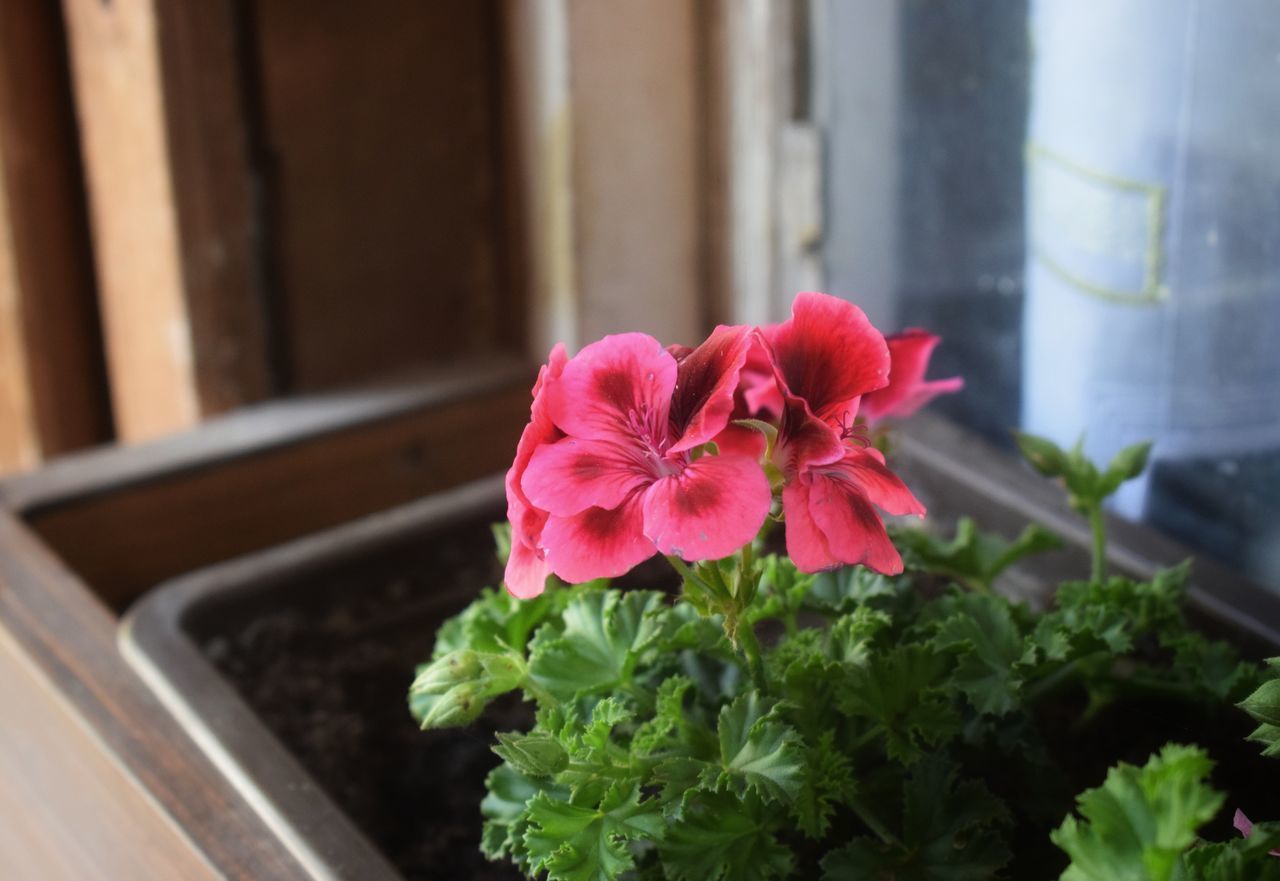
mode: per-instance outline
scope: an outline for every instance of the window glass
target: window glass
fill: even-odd
[[[923,326],[943,334],[934,373],[965,375],[967,390],[935,407],[1005,445],[1013,425],[1071,444],[1083,433],[1088,453],[1104,460],[1125,444],[1149,438],[1157,442],[1148,476],[1125,487],[1115,503],[1119,513],[1149,522],[1280,590],[1280,88],[1280,18],[1270,0],[1037,0],[1027,3],[817,0],[815,71],[824,135],[826,233],[822,252],[830,290],[863,304],[882,327]]]

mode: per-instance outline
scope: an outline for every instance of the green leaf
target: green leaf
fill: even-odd
[[[437,659],[453,651],[464,649],[494,653],[514,652],[523,655],[530,637],[534,630],[545,621],[557,618],[563,605],[571,595],[572,591],[549,591],[533,599],[518,600],[501,588],[484,588],[479,597],[458,614],[444,622],[437,633],[432,659]]]
[[[1153,444],[1150,440],[1124,447],[1112,459],[1102,477],[1099,487],[1100,498],[1104,498],[1115,492],[1124,482],[1137,477],[1145,470]]]
[[[685,696],[694,686],[694,682],[686,676],[667,676],[658,687],[658,695],[654,702],[654,716],[639,726],[631,739],[631,752],[637,756],[650,757],[680,747],[682,740],[681,735],[687,727],[685,716]]]
[[[728,789],[741,797],[749,788],[769,800],[787,802],[794,800],[800,789],[804,752],[794,731],[771,715],[777,704],[753,691],[738,698],[722,710],[719,717],[720,766],[713,785],[717,789]]]
[[[1280,677],[1264,682],[1250,695],[1237,705],[1261,724],[1249,736],[1248,740],[1264,744],[1263,755],[1267,757],[1280,757]],[[1267,664],[1280,674],[1280,657],[1268,659]]]
[[[1061,881],[1171,881],[1183,852],[1195,842],[1197,830],[1214,816],[1225,799],[1205,783],[1213,764],[1202,750],[1170,743],[1141,769],[1123,762],[1111,769],[1103,785],[1079,795],[1078,809],[1083,821],[1069,815],[1050,838],[1071,857],[1071,864],[1061,877]]]
[[[504,565],[508,562],[512,540],[512,529],[510,521],[505,520],[491,524],[490,528],[495,544],[495,552],[500,562]]]
[[[843,615],[833,622],[826,639],[826,654],[829,659],[838,663],[859,666],[865,665],[880,636],[891,628],[893,620],[887,613],[863,606],[849,614]]]
[[[535,781],[525,777],[509,765],[501,764],[486,777],[487,793],[480,805],[481,813],[485,818],[480,849],[489,860],[510,859],[523,869],[529,865],[523,837],[528,827],[526,808],[533,796],[545,791],[553,798],[568,798],[568,791],[560,787],[554,786],[547,781]]]
[[[564,609],[561,625],[541,627],[532,645],[529,668],[535,682],[558,699],[569,700],[585,695],[606,694],[629,680],[642,654],[663,634],[668,622],[668,612],[663,594],[646,591],[592,591],[577,593]]]
[[[1237,705],[1260,723],[1275,726],[1280,725],[1280,678],[1266,681],[1244,700]]]
[[[950,577],[980,591],[989,592],[997,577],[1018,560],[1030,555],[1060,548],[1063,542],[1056,535],[1036,524],[1030,525],[1012,542],[994,534],[980,532],[971,518],[963,517],[957,522],[956,535],[949,541],[944,541],[921,529],[911,528],[895,529],[893,535],[898,546],[908,554],[908,561],[912,567]]]
[[[1051,440],[1040,436],[1021,432],[1014,432],[1014,439],[1022,455],[1035,470],[1045,477],[1058,477],[1065,474],[1067,467],[1067,454]]]
[[[959,730],[959,716],[943,694],[952,665],[950,659],[930,647],[918,644],[902,644],[883,654],[873,656],[865,666],[850,669],[842,686],[839,700],[841,708],[850,715],[868,718],[876,723],[884,735],[890,757],[905,764],[918,760],[923,753],[921,742],[936,745],[953,737]]]
[[[499,744],[492,750],[523,775],[536,778],[551,777],[568,767],[569,754],[556,738],[544,733],[524,734],[517,732],[497,733]]]
[[[704,793],[697,797],[682,820],[672,825],[664,841],[657,846],[668,881],[771,881],[789,876],[793,866],[792,854],[772,833],[768,813],[760,799],[750,793],[741,800],[727,793],[711,794]]]
[[[803,604],[815,579],[814,575],[801,573],[788,557],[771,554],[758,561],[760,575],[758,589],[759,597],[745,611],[746,621],[755,622],[766,619],[780,619],[794,621],[794,616]]]
[[[634,714],[617,699],[611,697],[599,701],[592,709],[589,721],[582,721],[577,705],[570,705],[567,711],[554,710],[541,714],[540,723],[553,732],[569,757],[568,767],[558,773],[555,778],[558,783],[568,786],[575,804],[598,802],[605,792],[622,779],[640,783],[641,775],[620,743],[615,743],[612,736],[615,728],[631,722]]]
[[[842,881],[865,878],[892,881],[986,881],[1008,862],[1010,854],[997,828],[1009,819],[1003,804],[980,783],[973,781],[957,782],[955,767],[942,757],[934,754],[919,762],[904,786],[902,829],[899,841],[887,841],[860,836],[822,859],[823,881]]]
[[[1249,741],[1263,744],[1264,748],[1262,753],[1264,757],[1275,758],[1280,757],[1280,726],[1265,724],[1255,729],[1248,737]]]
[[[832,730],[822,731],[816,744],[806,750],[802,788],[792,807],[792,816],[802,833],[812,839],[818,839],[826,835],[830,827],[830,819],[838,804],[846,801],[856,789],[850,759],[835,746],[835,735]]]
[[[1270,852],[1280,847],[1280,823],[1261,823],[1255,825],[1248,838],[1235,838],[1228,842],[1198,846],[1188,852],[1182,861],[1186,871],[1182,875],[1190,881],[1280,881],[1280,860]]]
[[[527,805],[528,827],[524,836],[531,874],[546,871],[548,881],[615,881],[626,871],[634,867],[636,861],[626,843],[633,840],[649,842],[661,840],[666,826],[654,800],[641,801],[639,787],[624,783],[611,788],[598,806],[581,806],[555,799],[544,792],[536,794]]]
[[[980,713],[995,715],[1008,714],[1018,708],[1022,678],[1017,666],[1024,652],[1024,639],[1013,619],[1007,601],[991,595],[963,594],[943,598],[937,605],[948,616],[939,624],[934,642],[939,648],[958,649],[960,653],[951,681]]]
[[[887,577],[861,566],[852,566],[814,575],[803,604],[807,608],[826,613],[846,614],[864,605],[883,599],[896,599],[908,588],[907,579]]]
[[[665,785],[662,801],[679,806],[672,809],[679,813],[686,805],[695,792],[729,792],[742,799],[750,791],[770,802],[792,804],[799,795],[803,784],[805,751],[795,731],[772,715],[777,702],[762,698],[754,691],[738,698],[721,710],[717,726],[718,756],[702,758],[690,755],[677,756],[659,763],[654,770],[655,779]]]

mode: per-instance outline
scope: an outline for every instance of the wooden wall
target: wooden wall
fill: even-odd
[[[11,0],[0,5],[0,472],[34,466],[46,457],[108,439],[111,425],[98,331],[89,240],[78,160],[78,147],[59,7],[44,0]]]
[[[465,358],[542,356],[554,340],[576,347],[607,332],[640,328],[670,341],[693,342],[719,314],[712,254],[718,233],[707,220],[716,171],[708,149],[717,123],[706,83],[714,71],[707,34],[717,4],[700,0],[386,0],[361,4],[333,0],[61,0],[14,0],[0,8],[0,473],[31,467],[52,454],[109,440],[136,442],[192,427],[212,416],[272,398],[403,379]]]

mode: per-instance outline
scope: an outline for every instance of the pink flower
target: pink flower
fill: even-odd
[[[902,563],[873,505],[891,514],[924,514],[924,508],[885,464],[882,456],[857,435],[855,421],[861,397],[887,386],[891,358],[885,340],[856,306],[821,293],[801,293],[796,298],[791,319],[762,332],[773,358],[776,379],[783,403],[773,461],[785,479],[783,502],[788,553],[801,571],[811,572],[859,563],[889,575],[902,572]]]
[[[559,379],[568,359],[563,345],[557,344],[550,353],[548,363],[541,368],[532,393],[531,418],[518,443],[515,459],[506,476],[505,482],[508,505],[507,513],[512,529],[511,546],[504,577],[505,584],[513,596],[526,599],[539,595],[544,590],[545,580],[551,571],[539,542],[549,514],[531,504],[521,487],[521,482],[531,457],[539,445],[553,442],[563,436],[547,415],[544,393],[548,385]]]
[[[691,561],[724,558],[754,538],[768,513],[773,495],[758,460],[744,454],[695,454],[727,426],[751,340],[749,328],[721,326],[696,350],[670,352],[648,335],[635,333],[610,336],[586,347],[565,365],[561,376],[544,387],[546,414],[564,437],[538,442],[520,479],[520,488],[533,506],[549,513],[537,542],[551,570],[570,583],[621,575],[659,550]]]
[[[888,385],[866,395],[862,401],[862,415],[867,423],[872,424],[891,418],[903,419],[910,416],[938,395],[958,392],[963,386],[963,379],[959,377],[930,381],[924,379],[932,352],[940,341],[938,336],[920,329],[909,329],[886,339],[891,359]]]
[[[1236,830],[1240,832],[1242,836],[1246,838],[1250,837],[1253,831],[1253,824],[1245,814],[1239,809],[1236,809],[1233,819],[1233,824]],[[1271,850],[1268,854],[1274,857],[1280,857],[1280,850]]]

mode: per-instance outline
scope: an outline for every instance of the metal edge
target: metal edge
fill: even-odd
[[[318,881],[400,881],[401,876],[348,817],[316,784],[314,779],[226,681],[210,665],[184,630],[184,620],[213,595],[259,588],[279,578],[326,567],[359,554],[371,545],[392,543],[399,537],[430,531],[431,527],[492,510],[502,497],[502,477],[496,476],[281,545],[277,548],[237,558],[164,583],[149,593],[123,617],[117,636],[121,653],[182,727],[292,853]],[[296,821],[301,814],[317,818],[314,827],[300,828]],[[189,698],[200,695],[199,706]]]

